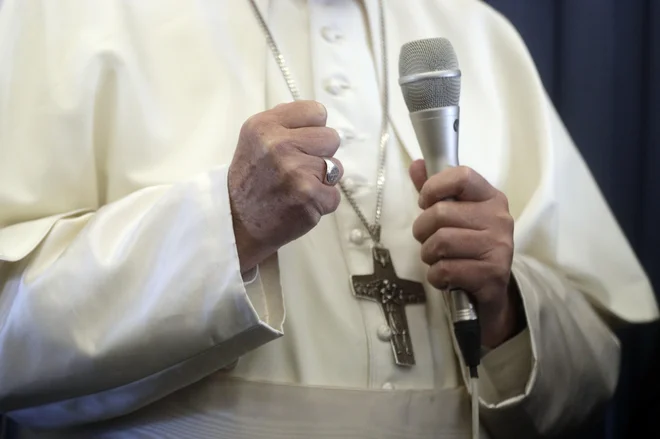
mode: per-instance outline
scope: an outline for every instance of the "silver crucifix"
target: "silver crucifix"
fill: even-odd
[[[415,364],[414,353],[405,310],[405,306],[409,304],[418,304],[426,302],[426,295],[422,284],[417,282],[398,278],[392,264],[389,251],[381,246],[374,246],[372,251],[374,263],[374,273],[370,275],[358,275],[350,277],[353,291],[357,298],[371,300],[380,303],[386,319],[392,333],[391,344],[396,364],[402,366],[411,366]]]

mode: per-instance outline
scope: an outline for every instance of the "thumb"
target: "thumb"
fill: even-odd
[[[422,187],[426,181],[428,179],[424,160],[420,159],[412,163],[409,169],[409,173],[412,180],[418,192],[421,191]]]

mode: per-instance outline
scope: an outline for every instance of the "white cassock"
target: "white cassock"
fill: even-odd
[[[466,438],[469,431],[469,403],[442,296],[425,283],[429,303],[406,307],[417,364],[409,369],[394,365],[386,322],[379,304],[355,299],[349,287],[349,275],[372,273],[370,240],[346,201],[312,231],[260,265],[258,276],[245,282],[240,275],[227,190],[227,172],[241,125],[250,116],[291,98],[246,0],[41,1],[5,0],[0,13],[0,407],[19,423],[23,438]],[[483,3],[474,0],[386,1],[392,132],[389,144],[382,235],[399,277],[424,282],[426,270],[410,228],[418,214],[417,195],[407,173],[409,163],[421,156],[397,82],[398,53],[403,42],[440,35],[453,42],[463,72],[460,158],[507,195],[516,222],[514,272],[523,297],[528,329],[484,356],[481,373],[483,438],[530,438],[578,422],[613,393],[618,374],[619,344],[604,321],[648,322],[659,314],[649,282],[545,93],[524,44],[508,22]],[[344,140],[337,156],[345,166],[345,183],[372,221],[380,121],[378,16],[377,1],[262,0],[258,1],[304,95],[328,106],[328,124],[341,132]],[[68,428],[89,425],[60,433],[38,429]]]

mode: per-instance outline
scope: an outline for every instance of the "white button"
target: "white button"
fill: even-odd
[[[380,340],[385,341],[389,341],[391,340],[392,332],[389,326],[385,324],[379,327],[377,331],[377,335]]]
[[[349,238],[352,243],[359,245],[363,243],[366,237],[364,232],[360,229],[353,229],[350,233]]]
[[[342,93],[346,90],[350,89],[350,84],[345,80],[341,78],[337,77],[326,79],[325,84],[325,90],[329,93],[336,96]]]
[[[329,42],[332,43],[336,42],[342,39],[343,39],[343,34],[338,30],[337,29],[330,26],[326,26],[322,28],[321,33],[324,39]]]
[[[382,389],[387,390],[392,390],[396,387],[390,382],[387,382],[382,385]]]

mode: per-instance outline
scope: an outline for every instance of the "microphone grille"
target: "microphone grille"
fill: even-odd
[[[455,70],[459,68],[456,54],[450,42],[445,38],[432,38],[408,42],[402,46],[399,59],[399,77],[442,70]],[[459,76],[457,77],[422,79],[402,85],[403,97],[410,112],[414,112],[434,108],[450,106],[455,106],[459,105],[461,81]]]

